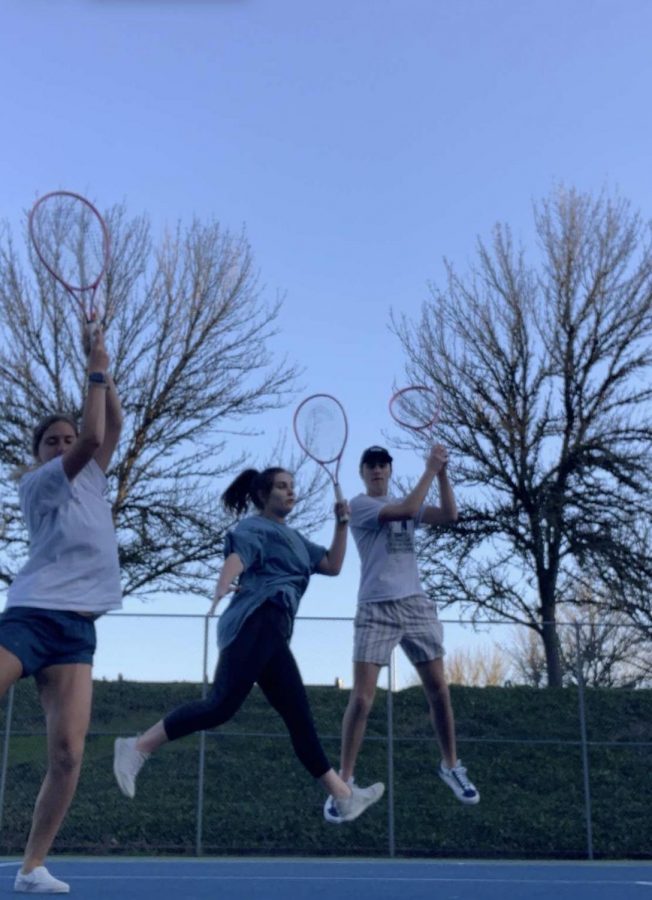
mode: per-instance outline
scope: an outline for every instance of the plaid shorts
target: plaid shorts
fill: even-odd
[[[392,650],[399,644],[413,665],[444,657],[443,636],[443,627],[438,618],[436,602],[419,594],[396,600],[363,602],[359,604],[354,623],[354,662],[367,662],[382,666],[388,664]]]

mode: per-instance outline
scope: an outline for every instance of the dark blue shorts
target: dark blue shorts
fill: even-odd
[[[22,677],[27,677],[49,666],[76,663],[92,663],[96,645],[96,633],[93,619],[74,612],[50,610],[31,607],[11,606],[0,615],[0,645],[17,657],[23,665]]]

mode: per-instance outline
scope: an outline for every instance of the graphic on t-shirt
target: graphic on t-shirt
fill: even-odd
[[[413,527],[409,527],[413,523],[406,521],[391,521],[386,524],[386,547],[388,554],[405,553],[414,552]]]

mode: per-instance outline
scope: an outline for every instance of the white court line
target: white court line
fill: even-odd
[[[628,886],[634,884],[648,885],[652,882],[604,880],[543,879],[539,878],[524,879],[452,877],[388,876],[349,876],[327,875],[322,876],[260,875],[145,875],[77,875],[65,872],[65,865],[60,867],[59,875],[73,880],[103,880],[108,881],[131,880],[158,881],[162,880],[173,881],[255,882],[259,881],[296,882],[376,882],[380,880],[399,883],[468,884],[544,885],[608,886]]]

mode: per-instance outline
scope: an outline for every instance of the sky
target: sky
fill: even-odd
[[[346,408],[352,428],[340,479],[346,495],[360,492],[357,465],[363,447],[393,440],[386,406],[394,385],[402,385],[404,359],[389,324],[391,310],[417,320],[430,283],[442,284],[445,257],[462,272],[471,265],[478,237],[488,237],[494,222],[508,222],[517,238],[532,246],[532,206],[561,182],[584,191],[617,190],[649,217],[652,211],[650,88],[652,84],[652,3],[638,0],[332,0],[329,4],[290,0],[5,0],[0,4],[0,73],[3,137],[0,146],[0,217],[17,232],[24,226],[25,212],[38,195],[58,188],[85,192],[102,207],[123,200],[131,214],[148,213],[156,230],[196,218],[217,220],[235,231],[246,228],[267,298],[284,297],[274,349],[303,369],[296,398],[322,391],[337,395]],[[124,602],[129,618],[100,621],[96,676],[164,680],[201,678],[204,614],[209,601],[177,597],[146,604],[133,596]],[[306,622],[298,624],[295,645],[305,680],[312,683],[350,682],[352,627],[348,622]],[[358,564],[353,544],[339,579],[314,578],[300,608],[305,617],[354,615]],[[291,426],[291,408],[264,420],[259,452]],[[405,451],[395,451],[395,474],[416,474],[422,462]],[[449,627],[448,646],[473,642],[470,631]],[[189,620],[151,618],[151,613],[190,615]],[[212,630],[208,666],[215,660]],[[330,529],[316,538],[329,543]]]

